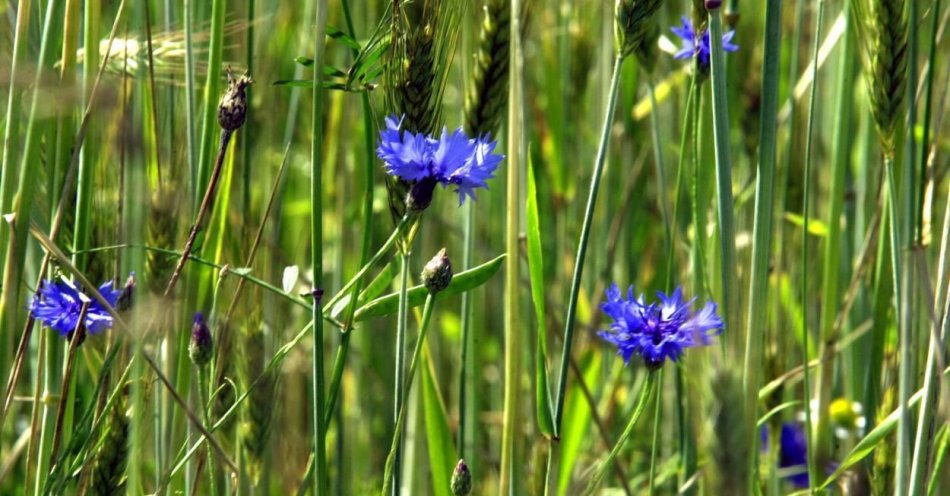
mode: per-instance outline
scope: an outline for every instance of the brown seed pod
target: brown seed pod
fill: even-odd
[[[246,119],[247,107],[247,103],[246,88],[254,82],[247,74],[234,78],[229,68],[228,70],[228,89],[219,102],[217,116],[219,124],[225,131],[235,131],[243,125]]]

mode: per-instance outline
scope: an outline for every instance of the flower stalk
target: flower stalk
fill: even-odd
[[[246,88],[254,82],[246,75],[235,78],[228,72],[229,87],[218,106],[218,120],[221,130],[219,145],[212,173],[197,214],[181,256],[165,289],[163,296],[168,297],[172,294],[186,262],[190,256],[198,235],[204,229],[206,220],[211,211],[225,156],[233,133],[243,125],[246,119],[247,105]]]
[[[387,457],[383,479],[384,483],[380,495],[385,496],[392,494],[397,494],[399,490],[398,481],[396,474],[399,469],[399,456],[406,415],[408,410],[404,401],[400,401],[396,419],[395,430],[389,453]],[[408,371],[405,375],[404,382],[403,398],[407,397],[411,389],[415,373],[421,356],[421,352],[425,342],[434,306],[436,293],[430,292],[427,297],[423,311],[419,335],[416,342]]]
[[[657,385],[657,379],[659,375],[659,370],[651,370],[647,372],[645,383],[641,389],[637,404],[621,436],[611,450],[606,459],[599,463],[597,470],[589,482],[585,494],[589,496],[593,494],[601,484],[611,465],[632,434],[640,418],[654,395],[654,390]]]

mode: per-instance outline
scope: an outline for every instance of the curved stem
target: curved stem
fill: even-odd
[[[624,58],[618,54],[615,59],[602,130],[593,173],[578,246],[571,286],[568,306],[565,322],[564,338],[555,408],[554,424],[556,437],[560,435],[569,366],[569,360],[571,353],[578,299],[587,247],[597,195],[606,158],[612,120],[621,73],[621,69]]]
[[[649,480],[649,493],[651,496],[655,494],[656,472],[656,464],[658,453],[658,449],[660,433],[660,425],[662,412],[661,389],[656,388],[655,401],[654,420],[652,436],[650,464],[648,480]],[[658,375],[657,382],[662,382],[662,368],[655,373]]]
[[[659,371],[650,371],[647,376],[646,381],[641,390],[639,399],[634,411],[625,429],[620,437],[605,460],[601,462],[594,476],[589,483],[585,494],[589,495],[593,494],[602,481],[613,461],[624,446],[631,435],[638,421],[653,395],[658,379]]]

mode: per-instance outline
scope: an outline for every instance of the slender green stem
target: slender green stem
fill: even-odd
[[[930,327],[930,341],[925,369],[922,403],[919,409],[917,429],[910,474],[910,495],[918,495],[923,489],[924,478],[929,465],[934,429],[934,407],[937,403],[940,391],[938,383],[938,367],[950,327],[950,319],[945,313],[945,299],[949,304],[948,293],[948,281],[950,281],[950,193],[948,193],[945,210],[940,253],[937,265],[937,284],[933,306],[934,320]]]
[[[746,328],[746,342],[744,362],[744,389],[746,394],[745,419],[757,419],[758,392],[760,388],[764,337],[756,323],[766,321],[768,305],[768,281],[774,213],[774,182],[776,155],[776,119],[778,104],[778,88],[781,39],[781,0],[769,0],[766,5],[764,64],[762,70],[762,101],[759,134],[759,150],[755,200],[751,275],[749,289],[749,300]],[[750,422],[747,437],[752,445],[745,452],[750,454],[752,459],[746,461],[749,467],[754,467],[760,436],[756,435],[754,423]],[[740,492],[749,492],[747,488],[735,488]]]
[[[458,407],[458,425],[456,446],[461,459],[466,459],[466,431],[468,427],[467,412],[468,405],[467,401],[469,393],[468,382],[469,369],[468,364],[469,360],[469,353],[470,329],[472,324],[473,312],[472,291],[468,291],[462,294],[461,309],[461,320],[458,382],[459,386]],[[463,256],[462,265],[466,270],[473,265],[473,252],[475,228],[474,202],[470,202],[464,206]]]
[[[902,412],[897,434],[897,459],[895,463],[895,477],[894,488],[897,493],[902,493],[907,486],[910,461],[909,456],[910,452],[911,418],[907,403],[910,389],[911,351],[909,347],[909,331],[905,322],[905,304],[903,296],[906,289],[902,265],[901,232],[902,227],[898,211],[898,193],[895,175],[895,160],[893,154],[886,154],[884,160],[888,212],[890,220],[889,239],[891,255],[891,263],[894,291],[894,302],[898,319],[899,346],[898,385],[899,404]]]
[[[810,393],[810,382],[808,346],[809,337],[808,320],[808,277],[807,262],[809,258],[809,239],[811,175],[813,132],[819,62],[819,53],[824,10],[824,0],[818,0],[812,71],[812,84],[809,101],[806,136],[804,172],[803,177],[804,189],[802,202],[803,222],[801,233],[802,243],[802,258],[801,297],[803,336],[802,352],[803,356],[803,390],[806,431],[806,457],[810,487],[817,483],[819,471],[814,441],[816,436],[812,420],[812,409],[808,400]]]
[[[911,253],[903,248],[910,248],[916,224],[915,217],[918,210],[914,203],[917,198],[917,190],[922,190],[923,177],[915,178],[917,144],[917,125],[918,53],[918,13],[917,0],[907,0],[908,31],[907,44],[907,80],[906,87],[907,115],[906,138],[904,144],[904,163],[901,169],[900,194],[892,195],[893,203],[900,206],[900,217],[895,217],[891,231],[897,233],[901,250],[892,252],[895,262]],[[901,280],[895,280],[897,304],[898,326],[900,337],[899,384],[900,403],[904,408],[898,432],[895,484],[894,489],[899,495],[914,492],[910,485],[913,438],[913,420],[907,404],[914,388],[914,382],[918,376],[916,362],[917,351],[910,348],[917,343],[915,317],[919,309],[913,300],[914,270],[906,267],[900,273]],[[888,169],[889,192],[897,192],[889,187],[897,184],[891,176],[893,166]],[[897,204],[898,197],[902,203]],[[936,15],[936,10],[930,15]]]
[[[650,467],[648,476],[649,492],[651,496],[655,494],[656,472],[656,467],[661,430],[660,426],[662,413],[662,388],[655,388],[656,390],[654,409],[654,418],[651,447]],[[661,384],[663,380],[662,373],[662,369],[656,372],[657,376],[656,381]]]
[[[691,135],[690,131],[691,125],[695,126],[695,122],[693,118],[693,114],[690,110],[696,97],[696,89],[695,78],[692,78],[689,84],[688,94],[685,107],[688,111],[684,112],[680,143],[680,153],[678,162],[675,189],[675,200],[673,208],[672,217],[674,224],[678,218],[681,200],[684,196],[681,192],[683,187],[685,165],[686,161],[687,153],[686,153],[688,140]],[[672,228],[670,239],[670,248],[667,253],[667,265],[668,269],[665,287],[669,289],[672,287],[675,270],[673,269],[675,260],[673,247],[676,246],[675,238],[677,230]]]
[[[14,189],[17,173],[18,156],[19,146],[14,146],[19,140],[20,87],[16,84],[10,84],[4,126],[4,131],[2,159],[0,163],[0,212],[9,212],[13,202]],[[17,17],[8,77],[11,82],[18,80],[18,67],[22,62],[28,42],[27,38],[30,24],[31,0],[20,0],[17,9]],[[4,266],[7,251],[8,237],[6,233],[9,226],[3,221],[0,225],[0,267]]]
[[[519,308],[520,282],[520,232],[521,214],[524,198],[521,194],[521,174],[523,155],[522,145],[523,113],[525,107],[522,88],[524,75],[521,33],[521,0],[512,0],[510,6],[510,60],[508,121],[506,180],[506,220],[505,229],[506,253],[509,261],[505,268],[504,313],[504,373],[503,418],[501,448],[501,462],[498,495],[518,494],[522,485],[520,481],[521,465],[516,462],[516,439],[520,435],[521,371],[523,331]],[[570,348],[569,341],[565,341],[565,351]],[[563,365],[565,375],[568,365],[565,361]]]
[[[194,208],[198,208],[201,194],[207,187],[209,171],[209,157],[212,152],[214,136],[218,126],[215,116],[221,76],[226,0],[212,0],[211,20],[209,37],[207,75],[204,90],[204,104],[201,116],[202,120],[201,139],[198,145],[197,175],[193,184]]]
[[[318,69],[325,66],[325,38],[327,18],[327,0],[318,0],[315,17],[314,65],[313,78],[312,103],[310,206],[311,218],[311,262],[315,289],[321,288],[323,279],[323,153],[323,117],[324,101],[322,80],[324,71]],[[323,496],[329,493],[325,439],[326,439],[324,369],[324,341],[322,308],[319,299],[315,297],[311,316],[313,328],[313,363],[312,367],[313,389],[313,446],[315,462],[315,476],[313,482],[314,496]]]
[[[39,175],[32,170],[37,161],[42,135],[40,121],[40,110],[43,98],[42,82],[51,64],[51,38],[52,24],[58,10],[56,0],[49,0],[47,4],[39,55],[34,83],[29,117],[26,123],[26,131],[20,163],[18,188],[15,201],[11,205],[14,212],[14,224],[7,238],[7,250],[4,262],[2,297],[0,307],[0,329],[13,332],[21,306],[19,293],[21,287],[20,280],[24,265],[30,221],[30,213],[33,207],[37,181]]]
[[[408,410],[407,405],[403,401],[397,414],[394,434],[386,462],[383,480],[384,484],[380,496],[385,496],[399,492],[399,487],[394,485],[394,481],[399,479],[395,477],[395,472],[398,468],[398,460],[402,436],[405,429],[405,418]],[[418,365],[427,334],[435,301],[435,295],[430,293],[427,297],[423,311],[419,335],[416,341],[409,368],[405,381],[405,396],[408,397]]]
[[[613,461],[625,445],[632,433],[639,419],[653,396],[653,392],[657,385],[659,375],[657,371],[649,371],[647,375],[645,382],[641,390],[637,405],[626,427],[621,436],[608,455],[606,459],[598,464],[598,468],[588,485],[585,494],[589,495],[593,494],[601,483]]]
[[[411,240],[410,245],[400,256],[400,278],[396,340],[396,350],[394,379],[394,420],[397,432],[400,428],[399,421],[407,396],[406,387],[406,369],[405,358],[407,346],[408,308],[409,263],[411,248]],[[392,467],[385,476],[384,489],[388,483],[392,491],[392,496],[398,496],[400,492],[402,447],[400,438],[394,438],[395,447],[393,457]]]
[[[647,85],[648,95],[651,107],[650,116],[652,143],[657,176],[657,199],[664,229],[664,248],[667,253],[672,254],[671,225],[666,198],[667,191],[666,184],[666,169],[663,151],[663,142],[661,138],[660,126],[653,74],[649,73],[647,77]],[[667,266],[667,272],[672,271],[672,264]]]
[[[851,33],[853,26],[849,26],[843,35],[841,56],[842,66],[836,88],[836,99],[837,105],[835,113],[831,182],[828,194],[830,202],[826,223],[828,231],[824,245],[821,316],[819,331],[819,355],[822,361],[818,370],[816,393],[818,421],[815,426],[814,448],[818,466],[824,466],[831,460],[832,450],[829,408],[833,385],[835,357],[833,350],[836,341],[835,322],[839,307],[839,289],[842,232],[840,219],[843,212],[845,181],[845,173],[849,163],[851,147],[850,135],[852,100],[850,96],[854,86],[855,37]],[[844,11],[845,19],[850,23],[850,4],[845,4]]]
[[[49,467],[54,466],[61,444],[66,416],[67,406],[70,402],[70,398],[75,392],[71,386],[73,381],[72,377],[75,364],[76,349],[84,338],[85,330],[82,326],[89,307],[89,302],[84,302],[78,317],[76,326],[70,336],[67,357],[62,379],[52,443],[49,455]]]
[[[692,267],[692,273],[695,290],[695,296],[700,297],[709,293],[706,268],[707,264],[705,255],[707,230],[706,217],[704,210],[707,204],[705,193],[708,189],[704,183],[702,170],[700,141],[702,134],[701,122],[702,108],[702,94],[700,90],[702,83],[698,77],[694,75],[690,80],[695,92],[692,104],[686,111],[691,117],[693,125],[691,135],[692,152],[690,156],[692,167],[692,174],[690,183],[691,203],[691,209],[694,237],[690,252]]]
[[[732,165],[730,148],[728,106],[726,91],[725,54],[722,48],[722,15],[720,9],[709,13],[711,52],[711,74],[713,125],[717,178],[716,187],[718,202],[718,217],[721,254],[722,299],[726,326],[731,328],[734,333],[740,331],[737,274],[736,270],[734,204],[732,189]]]
[[[572,279],[567,313],[565,319],[565,328],[557,394],[555,404],[555,420],[554,425],[556,435],[560,435],[567,381],[579,294],[588,240],[592,223],[593,215],[602,174],[606,159],[611,126],[621,74],[621,68],[624,59],[622,55],[617,55],[614,61],[613,69],[598,150],[592,175],[590,188],[581,231],[578,242],[578,250]]]
[[[921,186],[918,190],[917,234],[916,243],[923,244],[924,225],[925,191],[927,165],[929,159],[931,123],[933,92],[936,70],[936,53],[940,50],[937,36],[939,31],[939,15],[931,15],[930,49],[928,61],[928,70],[926,80],[926,91],[923,103],[924,115],[922,120],[923,132],[922,132],[919,175]],[[931,9],[932,13],[941,12],[941,0],[935,0]]]
[[[191,4],[192,0],[183,0],[184,35],[185,45],[185,83],[186,105],[185,109],[186,119],[186,155],[192,184],[197,184],[198,166],[198,158],[196,154],[196,124],[195,120],[196,110],[196,94],[194,68],[195,64],[193,52],[193,9]]]
[[[211,379],[215,375],[210,372],[206,366],[202,366],[199,371],[199,391],[201,402],[201,412],[208,428],[212,427],[211,418],[211,410],[212,406],[211,397],[211,392],[214,387]],[[218,494],[216,490],[216,471],[214,461],[214,457],[209,446],[207,453],[207,468],[210,494]]]

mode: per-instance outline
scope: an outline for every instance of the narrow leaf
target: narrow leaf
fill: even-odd
[[[436,302],[461,293],[486,283],[499,270],[506,255],[500,255],[494,259],[481,265],[455,275],[448,287],[437,295]],[[357,310],[354,321],[358,322],[373,317],[389,315],[397,312],[399,293],[391,293],[382,297],[374,299]],[[408,289],[408,304],[410,308],[422,305],[425,301],[428,291],[424,286],[420,285]]]
[[[896,428],[903,415],[903,407],[898,407],[882,421],[857,444],[826,481],[821,485],[819,489],[825,489],[830,485],[841,475],[848,469],[858,463],[871,453],[877,446],[881,442]],[[909,409],[915,407],[922,397],[922,391],[919,391],[911,397],[908,405]]]
[[[429,462],[432,472],[432,494],[436,496],[452,496],[450,488],[450,478],[458,458],[454,445],[443,400],[437,386],[432,369],[432,361],[426,344],[424,351],[424,362],[421,368],[422,395],[426,435],[426,442],[429,454]]]
[[[547,339],[546,335],[543,269],[543,262],[536,187],[532,160],[530,153],[527,162],[527,205],[526,210],[527,232],[527,253],[532,297],[537,321],[537,338],[535,367],[536,405],[536,416],[541,433],[549,437],[554,437],[555,433],[547,369]]]

